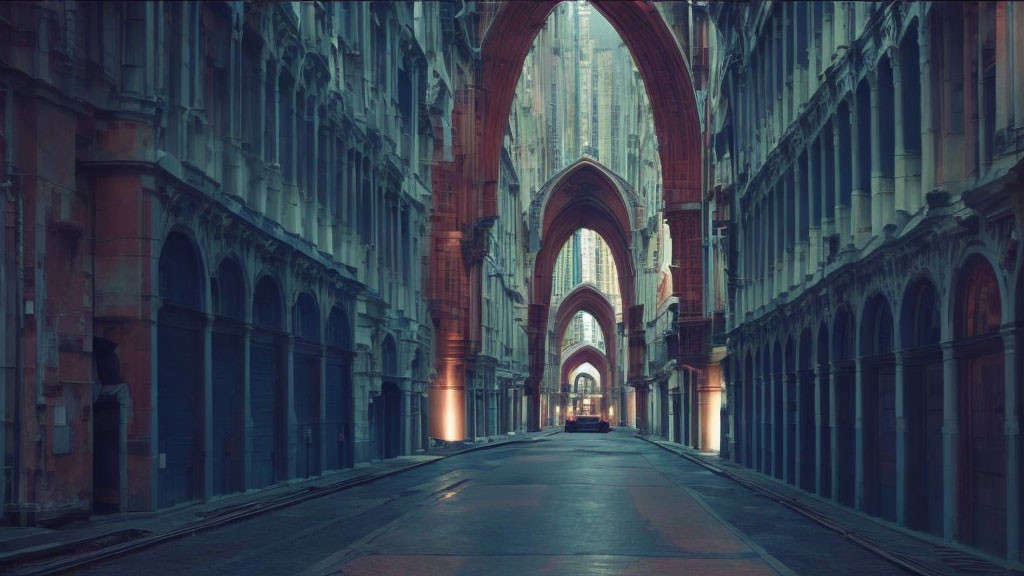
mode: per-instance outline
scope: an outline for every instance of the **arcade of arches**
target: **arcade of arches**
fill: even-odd
[[[74,3],[75,11],[8,2],[0,10],[11,37],[39,39],[0,53],[0,167],[7,218],[0,239],[0,341],[4,511],[31,510],[36,522],[58,521],[70,514],[152,511],[446,447],[556,427],[579,414],[597,414],[619,428],[703,451],[886,522],[1011,563],[1024,554],[1023,355],[1016,350],[1024,323],[1024,191],[1024,9],[1011,2],[667,2],[594,0],[510,2]],[[151,50],[130,49],[145,38],[165,38]]]

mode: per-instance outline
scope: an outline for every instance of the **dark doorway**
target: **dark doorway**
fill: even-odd
[[[120,441],[121,431],[120,422],[121,404],[113,397],[101,396],[94,405],[93,426],[93,511],[98,514],[116,513],[121,509],[121,493],[120,472],[121,468],[120,449]]]
[[[956,329],[959,373],[959,419],[960,423],[959,470],[959,541],[1002,556],[1006,549],[1006,461],[1004,359],[999,331],[1002,321],[1002,312],[998,282],[993,268],[982,256],[975,256],[967,262],[958,285]]]
[[[394,458],[401,454],[401,393],[397,384],[393,382],[385,382],[382,386],[382,404],[383,458]]]
[[[201,310],[202,294],[200,259],[190,241],[183,234],[173,233],[168,236],[161,253],[158,273],[159,289],[163,304],[158,314],[157,339],[158,507],[162,508],[192,501],[202,496],[201,435],[203,411],[202,397],[203,373],[202,325],[205,320]]]
[[[320,318],[318,306],[314,297],[308,293],[303,293],[298,296],[294,309],[294,333],[296,337],[293,358],[293,391],[297,443],[296,464],[296,476],[303,477],[319,475],[321,471],[320,386],[321,372]]]
[[[942,436],[943,416],[943,389],[942,354],[939,344],[941,335],[939,309],[934,288],[929,281],[922,279],[912,285],[904,298],[902,324],[904,375],[904,413],[907,424],[905,458],[906,524],[912,529],[925,531],[936,536],[943,536],[943,440]]]
[[[347,468],[353,466],[352,417],[352,403],[350,333],[348,317],[340,306],[335,306],[329,314],[326,337],[327,351],[325,393],[325,439],[326,444],[324,469]]]
[[[285,437],[286,418],[284,413],[285,397],[282,374],[285,360],[281,343],[283,336],[283,306],[280,292],[275,281],[267,275],[257,282],[253,300],[253,316],[254,328],[251,340],[250,367],[250,413],[252,421],[251,440],[252,447],[250,488],[261,488],[287,478],[286,468],[287,452]]]
[[[243,429],[244,413],[243,399],[244,393],[244,329],[246,296],[241,268],[234,259],[226,258],[219,266],[211,287],[214,300],[215,323],[212,339],[213,415],[212,478],[214,495],[220,495],[244,490],[244,433]]]

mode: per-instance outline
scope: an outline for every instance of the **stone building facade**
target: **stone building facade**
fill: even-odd
[[[431,170],[435,155],[450,154],[452,67],[458,64],[455,6],[427,3],[337,3],[43,2],[0,6],[0,123],[5,217],[0,271],[3,365],[0,400],[4,468],[0,486],[7,515],[19,522],[55,522],[88,512],[153,510],[422,450],[428,446],[426,393],[433,368],[433,328],[426,293],[432,196]]]
[[[889,522],[1010,561],[1022,561],[1022,528],[1021,357],[1017,351],[1024,309],[1019,231],[1024,221],[1020,176],[1024,111],[1024,10],[1010,2],[951,3],[899,2],[776,3],[714,4],[710,10],[718,28],[710,191],[728,199],[732,217],[729,251],[728,396],[722,448],[737,462]]]

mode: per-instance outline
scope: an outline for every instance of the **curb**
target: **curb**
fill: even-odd
[[[708,462],[698,456],[674,449],[661,443],[640,435],[635,435],[635,437],[705,468],[717,475],[735,482],[761,496],[779,503],[818,524],[837,533],[863,548],[911,573],[926,576],[934,576],[937,572],[894,554],[832,519],[788,497],[763,487],[759,486]]]
[[[127,542],[69,558],[22,572],[14,571],[20,576],[39,576],[61,574],[89,565],[99,564],[105,561],[124,556],[171,541],[221,527],[318,498],[425,466],[459,455],[511,445],[532,444],[545,441],[548,437],[561,433],[561,429],[530,439],[517,439],[466,448],[453,453],[375,474],[356,477],[323,486],[312,485],[264,502],[256,501],[251,505],[235,511],[212,516],[194,524],[162,533],[145,536]],[[34,547],[7,555],[0,555],[0,569],[11,569],[52,552],[75,547],[88,542],[122,533],[131,527],[75,541],[69,541]]]

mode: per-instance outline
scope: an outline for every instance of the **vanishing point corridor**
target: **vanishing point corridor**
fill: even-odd
[[[894,573],[893,565],[777,503],[762,497],[687,460],[623,431],[606,434],[560,434],[542,437],[532,443],[502,446],[453,457],[378,481],[167,544],[80,572],[99,576],[126,576],[144,573],[207,575],[219,574],[386,575],[581,575],[820,574],[853,575]]]
[[[1024,297],[1024,2],[696,0],[0,0],[0,573],[24,576],[67,574],[469,575],[588,574],[1024,574]]]

